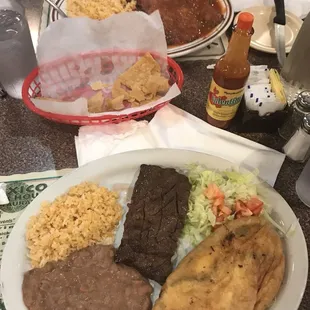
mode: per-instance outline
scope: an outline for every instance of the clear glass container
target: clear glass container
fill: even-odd
[[[22,86],[25,79],[30,72],[37,66],[37,62],[29,28],[28,23],[25,17],[25,13],[23,8],[21,5],[14,1],[1,0],[0,5],[0,83],[9,95],[15,98],[22,98]]]

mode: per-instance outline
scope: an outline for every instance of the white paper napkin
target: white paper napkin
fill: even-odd
[[[6,194],[6,184],[4,183],[0,183],[0,205],[4,205],[9,204],[9,202],[8,198]]]
[[[79,166],[83,165],[93,160],[106,156],[139,149],[166,148],[184,149],[203,152],[223,158],[233,162],[251,170],[258,169],[260,177],[273,186],[285,158],[285,155],[274,150],[226,131],[216,128],[188,113],[172,105],[169,105],[158,111],[152,121],[148,124],[144,121],[140,122],[132,121],[124,123],[98,126],[86,126],[80,128],[79,135],[75,140],[77,155]]]
[[[309,12],[310,10],[310,1],[308,0],[285,0],[285,9],[293,13],[297,16],[304,19]],[[233,7],[234,11],[237,12],[255,6],[274,6],[274,0],[231,0]]]

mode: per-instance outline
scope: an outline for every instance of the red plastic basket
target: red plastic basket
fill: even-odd
[[[36,68],[28,75],[24,82],[22,92],[22,97],[24,102],[29,109],[35,113],[45,118],[56,122],[77,125],[93,125],[113,123],[118,123],[129,120],[141,118],[157,111],[169,103],[167,102],[162,103],[152,108],[130,114],[114,115],[105,115],[96,117],[67,115],[46,112],[36,107],[32,101],[32,99],[41,95],[40,84],[38,73],[38,68]],[[168,70],[170,77],[170,84],[176,83],[181,90],[184,80],[183,72],[180,67],[175,61],[168,57],[167,60],[168,66]],[[131,56],[135,55],[137,58],[146,53],[144,52],[122,51],[117,53],[122,56]],[[107,51],[99,53],[102,56],[115,56],[115,51],[111,52]],[[98,53],[94,53],[91,55],[98,55]]]

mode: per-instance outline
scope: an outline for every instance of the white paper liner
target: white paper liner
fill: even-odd
[[[89,85],[99,81],[106,85],[103,90],[103,97],[108,99],[111,95],[111,89],[116,78],[130,67],[142,56],[147,52],[153,53],[161,66],[162,74],[168,78],[167,65],[167,47],[164,30],[160,15],[157,11],[150,15],[140,12],[135,12],[116,14],[102,21],[93,20],[86,17],[81,17],[59,20],[51,24],[43,33],[40,39],[38,48],[39,77],[41,84],[41,96],[45,99],[39,98],[32,99],[34,105],[43,111],[65,115],[97,117],[108,115],[125,115],[153,108],[162,103],[169,101],[180,94],[179,87],[175,83],[164,96],[157,100],[138,107],[129,107],[120,111],[112,111],[100,113],[88,113],[86,98],[91,98],[94,94]]]
[[[158,100],[135,108],[131,108],[125,109],[121,111],[115,111],[100,113],[88,113],[87,101],[85,98],[81,98],[73,102],[60,102],[37,98],[31,99],[36,107],[44,111],[54,113],[65,115],[86,116],[93,117],[97,117],[107,115],[117,115],[115,116],[125,115],[137,112],[145,111],[145,110],[153,108],[160,104],[164,102],[169,101],[180,94],[180,90],[175,83],[169,90],[167,94],[163,97]]]

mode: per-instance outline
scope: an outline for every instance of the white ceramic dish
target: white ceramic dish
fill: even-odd
[[[275,40],[273,19],[275,16],[275,8],[273,7],[257,6],[255,7],[248,8],[243,11],[252,13],[254,16],[254,34],[253,34],[250,46],[255,49],[264,52],[276,54],[275,44]],[[303,21],[291,12],[286,11],[286,23],[285,32],[286,52],[289,53],[293,44],[302,25]],[[234,21],[236,24],[239,13],[236,17]]]
[[[222,36],[229,27],[233,19],[234,13],[230,0],[218,0],[219,4],[220,4],[222,9],[222,13],[224,17],[223,21],[209,33],[207,35],[200,38],[192,42],[182,45],[174,47],[168,48],[168,56],[172,58],[180,57],[197,51],[211,44],[215,40]],[[55,21],[61,18],[59,14],[55,9],[50,7],[49,16],[49,22]],[[67,14],[66,0],[56,0],[55,3],[58,6]]]
[[[206,165],[210,169],[216,169],[221,170],[233,168],[238,168],[233,164],[220,158],[201,153],[183,150],[163,149],[144,150],[125,153],[101,159],[84,166],[63,177],[49,187],[30,204],[19,219],[11,233],[4,251],[1,266],[1,278],[3,299],[7,310],[27,310],[22,300],[22,287],[23,275],[30,267],[27,258],[27,252],[25,240],[25,233],[26,225],[30,217],[38,212],[43,201],[51,201],[68,190],[71,186],[76,185],[84,181],[93,181],[98,182],[102,185],[110,188],[116,184],[133,184],[138,173],[141,163],[159,165],[165,167],[185,168],[190,163],[198,163]],[[306,285],[308,273],[308,257],[305,239],[301,227],[298,223],[294,235],[285,240],[286,272],[283,285],[271,309],[276,310],[297,310],[301,301]],[[263,183],[258,190],[264,199],[272,205],[274,211],[273,217],[287,229],[292,223],[296,223],[296,217],[286,201],[269,185]],[[116,243],[121,239],[123,226],[118,231]]]

